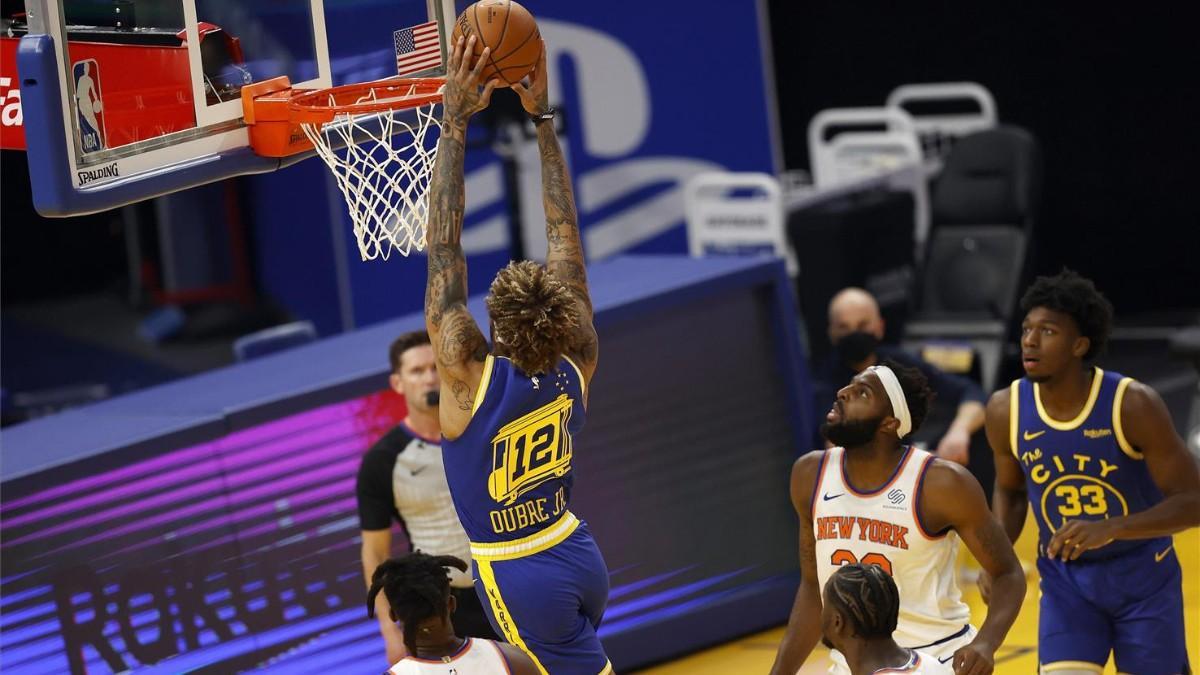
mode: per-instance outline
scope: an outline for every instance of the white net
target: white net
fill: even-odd
[[[359,115],[339,115],[324,125],[303,123],[301,127],[333,174],[345,198],[362,260],[387,259],[394,249],[406,257],[411,250],[423,250],[425,246],[425,227],[428,208],[427,193],[436,153],[437,133],[429,133],[431,129],[440,129],[435,112],[437,102],[417,107]],[[373,89],[364,100],[374,100]]]

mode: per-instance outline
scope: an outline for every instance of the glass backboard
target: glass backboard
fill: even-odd
[[[394,75],[397,70],[392,31],[433,22],[441,49],[455,16],[453,0],[328,0],[252,0],[26,0],[26,30],[16,50],[35,205],[44,216],[69,216],[98,211],[237,175],[270,171],[312,155],[308,154],[281,159],[260,157],[250,151],[240,92],[248,84],[286,75],[294,88],[319,88]],[[421,75],[442,75],[440,64]]]

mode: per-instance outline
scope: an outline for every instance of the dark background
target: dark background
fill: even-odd
[[[1112,5],[1068,3],[882,3],[776,0],[769,3],[775,67],[786,167],[808,169],[806,128],[813,115],[827,107],[882,106],[891,89],[905,83],[976,81],[993,92],[1000,121],[1029,129],[1041,143],[1045,170],[1041,216],[1032,249],[1037,272],[1050,274],[1065,264],[1094,279],[1122,316],[1158,310],[1193,308],[1200,304],[1200,275],[1195,271],[1200,220],[1197,182],[1200,172],[1200,58],[1192,18],[1185,17],[1184,5]]]
[[[1181,6],[1121,6],[1116,9],[1070,4],[847,3],[825,0],[768,2],[786,168],[809,168],[805,131],[812,116],[823,108],[882,104],[891,88],[910,82],[977,81],[993,92],[1001,121],[1030,129],[1042,144],[1045,172],[1042,207],[1033,253],[1036,270],[1046,274],[1066,264],[1093,278],[1115,304],[1119,315],[1200,305],[1200,275],[1195,271],[1200,205],[1196,197],[1200,163],[1200,50],[1195,45],[1194,25]],[[41,219],[29,207],[23,153],[4,152],[5,191],[2,280],[5,304],[120,282],[125,273],[120,229],[103,216],[68,220]]]

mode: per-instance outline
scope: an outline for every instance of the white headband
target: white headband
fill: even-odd
[[[867,369],[877,376],[884,388],[891,403],[894,415],[900,422],[897,432],[898,437],[903,438],[911,431],[912,426],[911,417],[904,392],[894,372],[887,366],[877,365]]]

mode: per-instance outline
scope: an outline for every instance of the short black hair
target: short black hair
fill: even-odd
[[[367,598],[368,617],[373,617],[376,596],[382,591],[387,599],[395,618],[403,624],[403,640],[410,654],[416,655],[415,637],[417,628],[421,622],[431,617],[440,616],[445,610],[450,591],[449,578],[447,567],[453,567],[465,572],[468,568],[467,562],[453,556],[432,556],[417,551],[402,557],[386,560],[374,570]]]
[[[890,359],[886,359],[879,364],[885,366],[893,371],[904,393],[911,420],[911,426],[910,435],[918,430],[925,419],[935,398],[935,394],[929,385],[928,379],[918,368],[905,366],[898,362]]]
[[[427,331],[422,330],[405,333],[401,335],[391,343],[389,350],[389,359],[392,373],[396,373],[400,370],[402,359],[402,355],[411,348],[423,345],[431,344],[430,338]]]
[[[1084,361],[1091,361],[1103,353],[1110,335],[1113,318],[1113,306],[1098,290],[1092,281],[1069,269],[1065,268],[1054,276],[1039,276],[1027,290],[1020,301],[1021,312],[1026,315],[1035,308],[1041,307],[1070,316],[1075,322],[1081,335],[1089,339],[1090,347],[1083,357]]]
[[[855,635],[864,639],[890,638],[897,628],[899,601],[898,588],[890,575],[878,565],[855,563],[841,566],[831,577],[827,583],[830,598],[841,613],[847,618]]]

